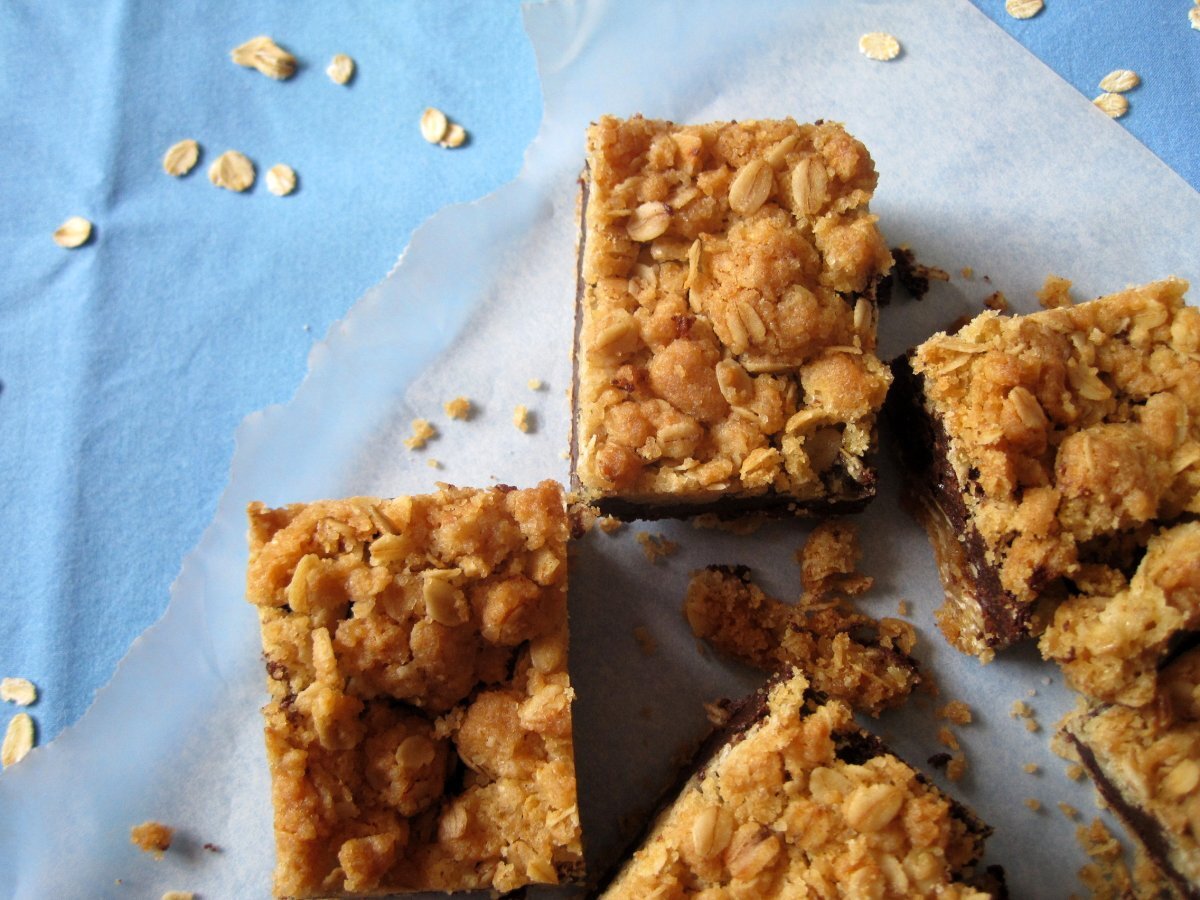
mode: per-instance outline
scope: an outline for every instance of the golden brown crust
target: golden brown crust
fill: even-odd
[[[859,759],[840,751],[846,743],[864,740],[847,706],[835,700],[815,706],[803,676],[797,675],[776,684],[768,693],[766,714],[738,740],[726,744],[659,817],[649,835],[603,896],[610,898],[630,898],[839,896],[977,898],[988,896],[962,882],[967,869],[982,855],[983,835],[977,823],[901,760],[879,749]]]
[[[360,498],[270,509],[251,504],[247,598],[259,608],[271,701],[264,709],[275,814],[277,895],[297,897],[484,888],[506,890],[577,874],[582,862],[574,773],[570,705],[573,694],[567,674],[566,569],[567,520],[561,487],[549,481],[532,490],[443,488],[438,494],[389,500]]]
[[[877,178],[865,148],[836,124],[798,125],[790,120],[683,126],[661,121],[605,117],[589,129],[575,423],[576,478],[590,500],[618,496],[636,502],[688,504],[772,494],[807,502],[863,494],[873,479],[863,461],[891,375],[875,356],[874,284],[892,262],[867,206]]]

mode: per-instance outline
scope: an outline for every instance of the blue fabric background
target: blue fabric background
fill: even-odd
[[[209,2],[9,0],[0,14],[0,54],[9,75],[0,82],[0,361],[0,675],[23,675],[37,682],[44,696],[33,710],[43,743],[81,715],[137,635],[163,612],[178,564],[206,527],[225,482],[235,426],[248,412],[288,399],[304,375],[306,352],[364,291],[387,273],[417,225],[444,204],[480,197],[514,176],[540,121],[539,82],[516,2]],[[1020,23],[1006,16],[1001,0],[972,0],[981,10],[1091,99],[1103,74],[1122,66],[1142,74],[1123,124],[1195,188],[1200,185],[1200,33],[1187,27],[1188,0],[1050,0],[1040,16]],[[231,47],[266,32],[301,59],[298,76],[281,84],[228,62]],[[261,179],[246,195],[218,191],[206,181],[207,164],[231,147],[254,159]],[[417,119],[426,105],[439,106],[470,131],[470,143],[454,152],[428,146],[417,133]],[[159,167],[164,149],[185,136],[202,143],[202,161],[188,177],[172,180]],[[97,224],[92,242],[75,252],[58,249],[49,236],[64,219],[78,213]],[[271,196],[260,176],[277,161],[296,168],[300,189],[286,199]],[[338,51],[354,56],[360,69],[349,87],[334,86],[323,70]],[[1114,210],[1114,221],[1140,211]]]

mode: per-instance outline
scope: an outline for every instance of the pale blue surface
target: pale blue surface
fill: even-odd
[[[35,713],[42,743],[79,717],[136,636],[162,613],[181,560],[208,524],[227,476],[235,426],[248,412],[288,399],[301,381],[311,343],[387,272],[419,223],[446,203],[482,196],[514,176],[540,121],[541,95],[518,3],[163,3],[152,0],[56,3],[8,2],[0,16],[0,55],[9,74],[0,84],[0,254],[7,265],[0,296],[0,530],[6,545],[0,557],[0,675],[26,675],[43,689]],[[1194,186],[1200,185],[1200,33],[1188,28],[1186,0],[1050,2],[1042,15],[1023,23],[1008,19],[999,0],[975,3],[1087,95],[1111,68],[1132,67],[1144,77],[1124,124]],[[207,164],[228,147],[248,153],[262,172],[285,161],[300,174],[297,194],[276,199],[261,181],[245,196],[218,191],[206,181]],[[227,61],[233,45],[267,32],[302,59],[298,76],[279,84]],[[440,106],[469,129],[471,144],[451,153],[424,144],[415,123],[425,105]],[[205,149],[198,169],[178,182],[161,173],[165,147],[184,136],[197,139]],[[78,213],[97,223],[92,243],[71,253],[56,247],[49,236],[62,220]],[[360,69],[348,89],[331,84],[322,70],[337,51],[354,56]]]

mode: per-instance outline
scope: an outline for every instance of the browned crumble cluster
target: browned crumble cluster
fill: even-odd
[[[574,426],[575,479],[585,498],[616,514],[678,515],[705,511],[715,504],[737,500],[742,508],[826,508],[864,503],[874,492],[874,471],[864,462],[891,375],[875,356],[876,284],[893,262],[867,206],[878,179],[866,149],[836,124],[799,125],[790,120],[683,126],[663,121],[604,117],[589,129],[583,213]]]
[[[572,746],[571,687],[567,672],[566,563],[567,519],[561,487],[547,481],[533,490],[477,490],[446,487],[434,495],[383,500],[360,498],[270,509],[252,503],[247,598],[259,608],[271,699],[264,711],[275,814],[277,895],[295,897],[484,889],[508,891],[529,883],[557,883],[580,875],[582,862]]]
[[[148,820],[131,828],[130,836],[131,842],[143,852],[150,853],[159,858],[170,848],[174,834],[173,828],[156,821]]]
[[[915,643],[915,632],[910,624],[889,617],[877,621],[851,608],[846,600],[829,593],[837,588],[854,594],[869,588],[872,579],[853,572],[857,551],[851,527],[842,523],[826,523],[816,529],[801,554],[804,596],[794,605],[770,597],[751,582],[747,568],[713,566],[696,573],[691,580],[683,607],[693,633],[735,659],[768,671],[796,668],[805,674],[817,690],[874,715],[902,703],[921,680],[915,660],[909,655]]]
[[[813,697],[803,676],[796,675],[773,684],[758,715],[720,745],[665,812],[654,823],[647,838],[602,896],[609,898],[683,897],[687,896],[774,897],[822,896],[980,898],[990,895],[965,883],[981,854],[988,829],[855,725],[850,708],[839,701],[820,702]]]

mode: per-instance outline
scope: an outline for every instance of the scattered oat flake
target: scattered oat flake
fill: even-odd
[[[269,36],[258,36],[233,49],[230,55],[235,64],[248,68],[253,68],[272,79],[283,80],[291,77],[296,72],[296,60],[294,56],[279,46]]]
[[[437,142],[443,148],[451,149],[460,147],[466,140],[467,134],[464,128],[457,123],[452,123],[448,127],[443,138]]]
[[[960,700],[953,700],[948,702],[945,706],[938,710],[937,715],[942,718],[959,725],[964,725],[972,722],[972,713],[970,707],[964,702]]]
[[[1026,798],[1024,801],[1024,805],[1032,811],[1037,812],[1041,810],[1041,802],[1035,798]]]
[[[420,119],[420,129],[422,137],[429,143],[436,144],[445,138],[448,128],[447,118],[443,112],[438,109],[430,107],[425,109]]]
[[[404,440],[405,447],[415,450],[424,448],[429,440],[437,436],[437,430],[426,420],[421,419],[414,419],[411,424],[412,432],[412,436]]]
[[[647,532],[638,532],[635,537],[642,549],[648,561],[654,562],[671,555],[678,550],[678,544],[666,538],[660,534],[651,534]]]
[[[244,154],[234,150],[229,150],[219,156],[209,167],[208,176],[211,183],[218,187],[235,192],[243,192],[252,186],[255,180],[255,170],[253,164]]]
[[[169,175],[176,177],[181,177],[189,173],[197,163],[199,156],[199,145],[194,139],[184,139],[172,145],[164,154],[162,165],[165,172]]]
[[[898,40],[892,35],[882,32],[873,32],[862,35],[859,40],[859,50],[870,59],[881,61],[888,61],[898,57],[901,48]]]
[[[539,391],[545,388],[545,384],[541,379],[535,378],[531,378],[527,383],[528,388],[533,391]]]
[[[346,85],[352,78],[355,71],[355,62],[350,56],[343,54],[335,54],[326,70],[327,75],[335,84]]]
[[[633,635],[642,653],[647,656],[653,655],[657,649],[657,642],[646,627],[642,626],[638,626],[633,629]]]
[[[1191,26],[1193,29],[1200,30],[1200,5],[1190,10],[1188,14],[1188,18]]]
[[[1106,92],[1094,99],[1092,103],[1112,119],[1120,118],[1128,112],[1129,106],[1128,100],[1122,94]]]
[[[276,164],[267,171],[265,178],[268,189],[271,193],[281,197],[290,194],[295,189],[296,181],[296,175],[293,169],[285,164]]]
[[[21,712],[16,714],[8,724],[0,751],[0,764],[6,768],[18,762],[25,757],[34,745],[35,734],[33,721],[28,713]]]
[[[513,415],[513,423],[516,428],[525,433],[530,433],[532,426],[531,417],[529,411],[525,405],[517,405],[514,410]]]
[[[63,248],[72,249],[77,248],[88,242],[92,232],[92,223],[85,218],[78,216],[72,216],[60,225],[53,235],[54,242]]]
[[[1123,69],[1118,69],[1111,72],[1100,81],[1098,86],[1103,92],[1122,93],[1137,87],[1140,83],[1140,78],[1133,70]]]
[[[446,415],[452,419],[461,420],[465,420],[469,418],[472,412],[472,404],[470,400],[462,395],[442,404]]]
[[[7,677],[0,680],[0,700],[14,703],[20,706],[29,706],[37,700],[37,691],[35,685],[28,679],[16,677]]]
[[[1009,15],[1017,19],[1028,19],[1038,14],[1043,9],[1044,4],[1043,0],[1006,0],[1005,4],[1005,8]]]

